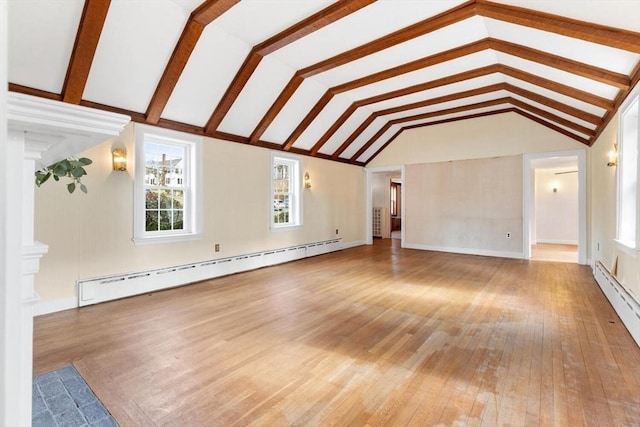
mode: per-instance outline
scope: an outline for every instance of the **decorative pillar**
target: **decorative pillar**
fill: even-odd
[[[1,200],[11,201],[11,209],[0,211],[2,218],[7,241],[13,242],[9,251],[4,245],[0,246],[0,267],[8,265],[7,273],[2,276],[0,298],[3,311],[0,317],[0,325],[2,329],[2,365],[0,371],[0,427],[30,427],[32,419],[33,330],[34,304],[40,299],[34,289],[34,276],[38,272],[40,259],[48,250],[48,246],[34,240],[34,221],[35,171],[43,165],[48,165],[81,152],[119,134],[130,120],[128,116],[95,110],[80,106],[9,92],[6,98],[8,103],[0,108],[0,113],[7,112],[8,138],[4,141],[0,140],[2,154],[6,154],[0,162],[5,168],[0,181],[6,191]],[[0,0],[0,13],[4,6]],[[0,130],[6,126],[0,122]],[[20,246],[22,250],[16,250],[12,249]]]

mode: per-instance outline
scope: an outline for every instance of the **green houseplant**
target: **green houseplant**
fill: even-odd
[[[68,193],[73,193],[78,185],[83,193],[87,193],[87,188],[81,181],[82,176],[87,174],[85,167],[93,163],[91,160],[87,158],[68,157],[70,158],[62,160],[35,172],[35,184],[39,187],[53,176],[54,181],[58,181],[63,177],[70,178],[71,182],[67,186]]]

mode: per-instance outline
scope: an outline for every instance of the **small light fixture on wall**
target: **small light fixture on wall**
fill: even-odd
[[[558,192],[558,188],[556,187],[554,187],[553,190],[554,193],[557,193]]]
[[[112,151],[113,167],[113,171],[127,171],[127,165],[126,150],[122,148],[117,148]]]
[[[304,188],[308,189],[311,188],[311,185],[309,172],[305,172],[304,177]]]
[[[614,143],[614,149],[609,152],[608,155],[608,161],[607,166],[612,167],[617,165],[618,149],[618,145]]]

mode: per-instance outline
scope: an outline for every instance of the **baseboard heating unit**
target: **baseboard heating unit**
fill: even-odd
[[[83,280],[78,280],[78,303],[80,307],[169,288],[232,274],[337,251],[342,249],[342,238],[249,254],[211,260],[171,267]]]
[[[609,271],[598,261],[595,265],[594,272],[594,276],[596,281],[626,327],[639,347],[640,345],[640,305],[627,291]]]

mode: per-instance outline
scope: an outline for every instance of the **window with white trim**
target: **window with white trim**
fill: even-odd
[[[640,123],[639,119],[640,105],[640,97],[636,94],[624,104],[620,111],[618,146],[619,144],[618,163],[618,242],[630,248],[636,248],[638,229],[638,149],[640,141]]]
[[[299,157],[282,154],[272,154],[271,181],[271,221],[272,229],[285,229],[302,225],[301,192],[301,160]]]
[[[159,243],[182,240],[201,239],[202,228],[201,171],[200,165],[201,137],[181,133],[142,125],[136,125],[136,157],[134,203],[134,240],[135,244]]]

